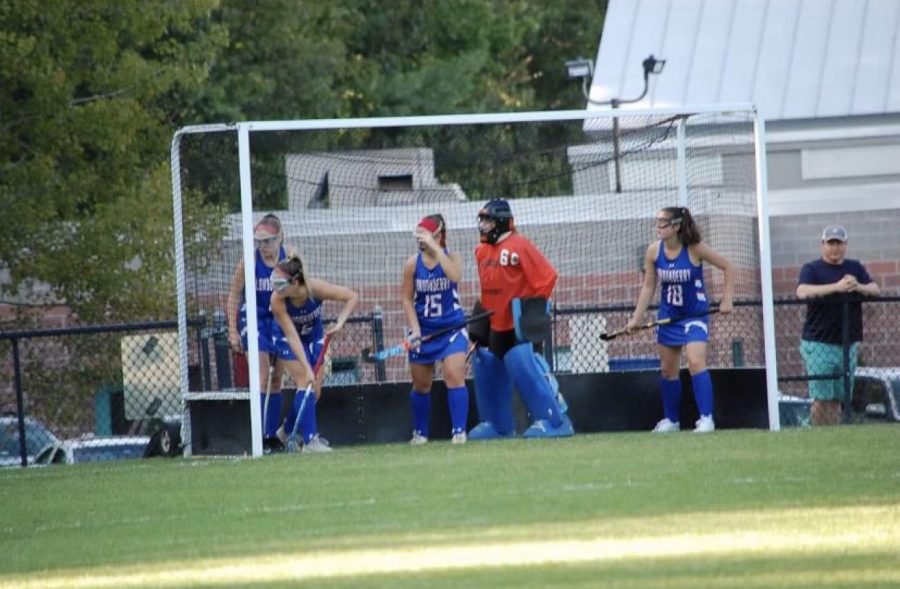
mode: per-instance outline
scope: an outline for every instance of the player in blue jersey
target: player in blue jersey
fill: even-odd
[[[259,355],[259,377],[263,426],[264,448],[268,452],[281,450],[276,434],[280,422],[282,398],[281,389],[283,366],[277,362],[271,365],[276,356],[272,330],[273,319],[269,307],[272,293],[271,274],[277,263],[291,253],[292,249],[284,247],[282,224],[277,215],[267,214],[254,227],[256,300],[257,336]],[[238,263],[232,279],[227,302],[227,314],[229,325],[229,344],[234,351],[244,353],[248,350],[246,303],[244,292],[244,266],[242,258]]]
[[[727,260],[702,241],[701,233],[686,207],[667,207],[658,212],[655,219],[657,239],[648,246],[644,262],[644,281],[633,315],[625,329],[633,330],[643,324],[648,305],[659,281],[661,296],[658,319],[676,318],[672,323],[658,327],[657,334],[662,376],[660,383],[665,417],[654,428],[655,432],[671,432],[680,430],[681,384],[679,376],[682,349],[686,356],[700,418],[696,422],[694,431],[700,433],[714,431],[712,382],[706,366],[709,303],[704,282],[702,263],[707,262],[724,272],[724,288],[719,310],[725,315],[733,309],[734,270]]]
[[[459,252],[449,252],[446,246],[446,222],[440,214],[425,216],[419,223],[414,233],[420,251],[408,259],[403,266],[402,289],[402,301],[412,341],[441,329],[465,322],[465,315],[460,304],[457,284],[462,277],[462,261]],[[431,391],[435,365],[440,360],[448,394],[448,402],[451,420],[451,441],[455,444],[465,443],[468,412],[468,392],[465,385],[466,357],[469,342],[465,328],[460,328],[425,342],[411,349],[408,355],[412,386],[410,401],[413,418],[413,432],[410,444],[417,445],[428,442],[431,405]]]
[[[305,265],[298,254],[294,253],[279,263],[272,274],[272,281],[275,291],[271,298],[271,310],[274,317],[273,332],[277,355],[298,387],[284,426],[277,431],[282,444],[292,432],[298,412],[303,408],[299,423],[303,441],[303,452],[330,452],[328,442],[317,433],[316,402],[320,396],[324,372],[315,376],[313,369],[322,351],[326,334],[335,334],[341,330],[358,302],[358,294],[353,290],[310,277]],[[325,330],[322,318],[322,303],[330,300],[344,303],[334,323]],[[309,400],[303,405],[304,392],[310,383],[314,384],[315,398]]]

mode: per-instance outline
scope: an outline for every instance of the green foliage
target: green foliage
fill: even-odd
[[[225,39],[225,30],[207,19],[216,1],[136,3],[111,0],[40,2],[36,0],[0,0],[0,208],[8,221],[0,237],[0,259],[12,282],[0,284],[2,298],[14,296],[23,285],[47,285],[26,295],[33,302],[40,291],[44,302],[65,301],[85,322],[174,316],[171,193],[167,161],[172,119],[181,116],[172,106],[171,95],[192,92],[204,82],[209,62]]]
[[[0,301],[21,297],[32,303],[65,303],[85,322],[174,317],[173,251],[169,147],[174,130],[187,124],[249,120],[332,118],[582,108],[580,89],[564,80],[561,63],[568,58],[594,54],[607,1],[471,0],[265,0],[194,0],[187,2],[116,0],[0,0],[0,207],[7,222],[0,236],[0,277],[6,270],[10,279],[0,279]],[[205,192],[214,205],[200,225],[206,229],[234,204],[235,167],[211,164],[189,187]],[[256,201],[263,207],[279,208],[285,196],[281,162],[256,145],[253,175],[270,179]],[[361,146],[370,139],[357,133],[351,140]]]

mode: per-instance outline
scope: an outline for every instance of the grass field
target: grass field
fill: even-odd
[[[458,447],[439,442],[420,447],[393,445],[340,448],[329,455],[284,455],[255,460],[153,460],[0,472],[0,588],[157,587],[455,587],[762,588],[900,587],[900,427],[887,425],[779,432],[723,431],[701,437],[688,433],[660,437],[644,433],[584,435],[565,440],[492,442]]]

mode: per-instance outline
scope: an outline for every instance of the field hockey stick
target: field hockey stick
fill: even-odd
[[[407,353],[409,349],[445,334],[465,327],[470,323],[484,319],[492,315],[493,310],[488,310],[481,313],[475,314],[456,324],[439,329],[429,334],[411,340],[407,339],[395,346],[374,353],[368,348],[363,349],[361,353],[363,361],[368,362],[384,361],[388,358],[401,355]]]
[[[269,366],[268,375],[265,387],[265,395],[263,411],[263,430],[265,436],[265,430],[267,426],[267,418],[269,409],[270,401],[271,388],[273,384],[272,382],[272,378],[274,371],[274,365],[277,360],[273,358]]]
[[[299,429],[302,414],[313,391],[315,385],[315,381],[323,364],[331,340],[332,334],[326,334],[322,347],[313,370],[313,380],[308,384],[306,389],[296,416],[292,431],[289,438],[287,446],[287,451],[294,451],[297,447],[297,433]]]
[[[652,321],[636,327],[633,331],[637,331],[670,324],[678,322],[687,319],[704,317],[713,314],[718,313],[720,309],[716,308],[700,313],[687,315],[679,317],[673,317],[662,319]],[[604,341],[610,341],[622,335],[630,333],[627,329],[623,329],[610,333],[606,333],[599,335],[600,339]]]

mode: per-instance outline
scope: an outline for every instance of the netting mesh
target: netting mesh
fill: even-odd
[[[597,336],[625,325],[642,284],[642,257],[654,234],[653,213],[665,206],[688,206],[699,225],[705,240],[737,268],[735,300],[758,303],[761,298],[753,113],[747,112],[684,114],[620,115],[620,119],[604,118],[487,123],[374,127],[250,132],[253,221],[270,212],[279,216],[284,224],[284,242],[302,252],[312,276],[351,288],[361,295],[354,319],[331,346],[331,378],[354,382],[406,379],[409,375],[402,359],[373,367],[358,361],[361,348],[399,343],[405,326],[400,300],[401,266],[417,249],[412,230],[423,216],[439,212],[447,219],[447,246],[462,253],[465,267],[459,293],[466,309],[472,307],[479,290],[473,252],[477,244],[476,213],[488,198],[505,198],[511,202],[517,229],[536,244],[561,275],[554,293],[552,357],[556,370],[582,372],[604,371],[617,366],[612,360],[656,355],[652,333],[606,343]],[[239,168],[235,132],[186,134],[181,139],[179,180],[184,223],[183,276],[187,317],[206,317],[211,326],[221,326],[229,285],[242,253]],[[736,337],[741,337],[741,364],[763,365],[761,309],[751,306],[741,308],[722,330],[712,321],[709,365],[733,365]],[[709,267],[704,272],[712,302],[720,300],[724,275]],[[215,389],[242,385],[239,363],[230,370],[230,381],[209,383]],[[326,302],[325,316],[335,316],[341,307]]]

